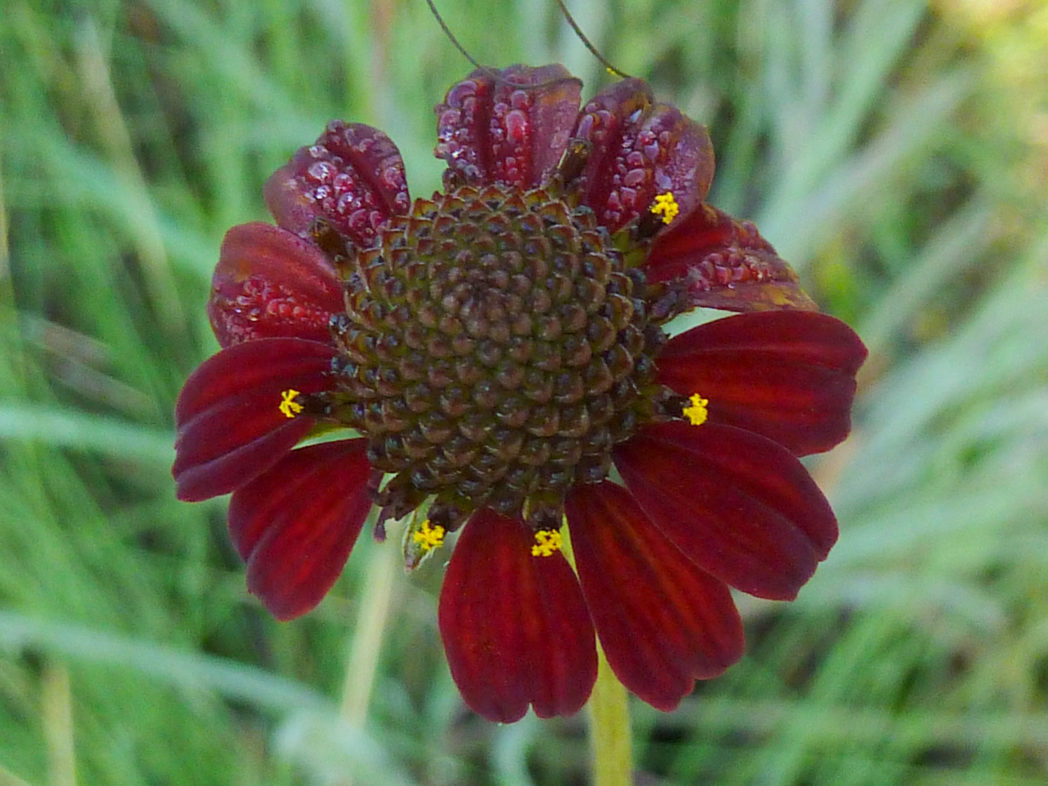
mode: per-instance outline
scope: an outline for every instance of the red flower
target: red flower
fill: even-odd
[[[387,518],[409,518],[405,560],[411,567],[460,527],[440,598],[439,622],[451,670],[469,706],[494,721],[516,721],[531,704],[540,717],[573,713],[586,702],[596,674],[595,631],[618,678],[654,707],[670,711],[698,680],[716,676],[743,654],[743,632],[728,586],[763,598],[792,599],[837,538],[835,516],[797,457],[828,449],[848,435],[856,373],[866,349],[847,325],[814,311],[792,271],[755,229],[705,203],[714,168],[707,132],[670,105],[655,103],[645,82],[631,78],[608,87],[579,110],[580,84],[559,65],[477,72],[453,87],[438,108],[438,156],[447,161],[443,193],[411,202],[396,146],[377,129],[335,122],[268,181],[264,194],[280,228],[250,223],[228,232],[216,271],[208,313],[223,349],[190,376],[177,404],[176,478],[180,499],[200,500],[232,491],[228,526],[247,567],[248,588],[281,620],[313,609],[335,582],[374,502],[380,509],[378,534]],[[661,327],[679,313],[701,306],[744,312],[668,337]],[[355,438],[299,443],[341,426],[358,432]],[[578,574],[559,550],[566,517]]]

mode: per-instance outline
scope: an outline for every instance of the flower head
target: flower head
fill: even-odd
[[[845,324],[815,311],[790,268],[756,230],[706,203],[714,158],[706,130],[669,105],[656,103],[644,81],[626,78],[580,106],[580,84],[560,66],[478,71],[451,88],[438,108],[438,156],[447,162],[442,193],[411,201],[397,147],[376,128],[335,122],[267,182],[264,195],[279,227],[251,223],[231,229],[222,245],[208,311],[222,350],[191,375],[178,401],[175,474],[180,498],[193,501],[232,492],[228,521],[233,542],[247,563],[249,589],[281,620],[315,607],[336,580],[373,505],[379,508],[378,525],[413,514],[404,548],[409,568],[460,530],[442,587],[439,622],[451,670],[469,706],[492,720],[516,721],[531,704],[540,716],[573,713],[586,701],[596,675],[595,632],[617,677],[633,692],[659,709],[673,709],[698,680],[718,675],[743,654],[743,632],[728,586],[763,598],[792,599],[837,539],[833,511],[796,457],[828,449],[846,437],[863,345]],[[676,315],[700,306],[743,312],[670,337],[665,327]],[[300,444],[310,436],[342,427],[355,437]],[[562,550],[566,522],[576,563],[573,571]]]

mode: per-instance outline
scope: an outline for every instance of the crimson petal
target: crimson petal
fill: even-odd
[[[226,235],[221,246],[220,259],[213,276],[211,297],[208,304],[208,312],[215,335],[223,347],[265,337],[296,337],[319,341],[330,341],[328,322],[333,313],[344,310],[342,291],[331,263],[318,248],[287,231],[264,223],[252,223],[233,227]]]
[[[497,722],[514,722],[524,715],[530,702],[539,717],[573,714],[586,702],[596,677],[596,655],[592,624],[574,574],[560,552],[547,557],[533,557],[530,551],[534,543],[530,530],[521,523],[483,508],[468,522],[454,550],[440,596],[439,624],[451,672],[467,704],[482,716]]]
[[[371,470],[364,453],[366,440],[358,439],[317,444],[292,451],[271,468],[232,494],[228,517],[231,540],[247,564],[247,586],[279,620],[289,620],[314,609],[338,579],[372,505],[367,483]]]
[[[700,204],[656,237],[645,264],[649,281],[675,281],[685,286],[692,307],[707,307],[741,312],[780,309],[816,310],[816,306],[799,287],[797,275],[760,234],[751,222],[738,220],[709,204]]]
[[[326,220],[338,231],[363,248],[372,245],[379,229],[393,216],[407,213],[411,204],[402,157],[397,147],[383,132],[366,125],[331,121],[313,146],[299,148],[288,164],[277,170],[266,182],[263,193],[267,205],[280,226],[301,236],[307,236],[317,218]]]
[[[434,153],[449,164],[443,179],[448,188],[460,182],[478,186],[499,183],[526,188],[534,187],[555,167],[566,147],[580,101],[581,83],[559,64],[533,68],[517,65],[498,71],[478,70],[448,90],[444,101],[435,108],[438,118],[438,142]]]
[[[745,647],[742,623],[727,586],[690,562],[647,518],[626,489],[606,481],[598,485],[579,485],[567,499],[567,514],[579,579],[600,640],[614,673],[627,688],[657,709],[671,712],[692,689],[695,680],[716,677],[742,656]]]
[[[772,311],[732,316],[703,324],[670,339],[658,356],[658,381],[687,396],[696,392],[708,400],[709,420],[743,428],[782,443],[798,456],[828,450],[846,438],[851,426],[851,407],[856,389],[855,374],[866,356],[866,349],[857,335],[846,324],[830,316],[812,312]]]
[[[699,567],[736,588],[757,597],[792,600],[838,537],[836,519],[824,497],[799,460],[781,446],[764,437],[732,426],[709,423],[696,427],[678,421],[648,426],[615,451],[615,462],[633,496],[650,519]]]
[[[672,192],[681,212],[686,213],[698,205],[707,196],[714,172],[714,157],[712,145],[705,127],[691,120],[670,104],[654,104],[651,89],[642,79],[629,78],[605,88],[584,106],[578,118],[573,137],[588,142],[591,148],[580,178],[582,202],[594,210],[600,223],[613,232],[650,209],[657,194]]]
[[[306,393],[318,392],[327,386],[326,374],[334,354],[333,348],[321,343],[295,338],[274,338],[242,343],[223,350],[206,361],[188,378],[176,404],[176,457],[172,471],[177,484],[177,496],[184,501],[198,501],[230,492],[271,467],[309,432],[314,420],[302,415],[289,419],[279,410],[283,391],[291,389]]]

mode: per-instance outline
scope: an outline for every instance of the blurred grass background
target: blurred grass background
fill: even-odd
[[[278,625],[245,593],[243,570],[224,536],[225,500],[195,505],[176,503],[170,477],[172,404],[185,375],[216,348],[203,309],[221,235],[233,224],[264,218],[262,180],[335,116],[380,126],[402,147],[415,196],[439,186],[431,107],[468,68],[419,0],[5,0],[0,27],[0,784],[584,784],[587,747],[581,718],[495,727],[464,711],[447,671],[436,630],[437,565],[405,579],[369,538],[362,538],[336,591],[313,615]],[[578,0],[568,3],[586,33],[620,69],[648,78],[661,96],[710,126],[720,162],[712,202],[756,221],[826,309],[853,323],[870,347],[852,439],[812,466],[840,515],[842,540],[795,604],[743,603],[750,646],[743,662],[665,716],[635,703],[636,752],[641,784],[1044,784],[1048,779],[1048,114],[1048,7],[1038,0]],[[608,78],[546,0],[441,0],[447,22],[479,60],[492,64],[562,62],[587,82],[586,96]],[[392,579],[391,607],[377,600]],[[380,652],[368,637],[385,628]]]

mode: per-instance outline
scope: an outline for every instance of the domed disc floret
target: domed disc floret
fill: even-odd
[[[560,527],[565,496],[574,483],[595,483],[608,476],[612,446],[629,438],[640,424],[681,410],[675,396],[654,382],[654,357],[665,336],[648,312],[644,275],[627,267],[588,208],[574,207],[543,188],[524,191],[494,186],[479,189],[467,186],[414,203],[411,213],[391,219],[374,247],[358,254],[346,282],[346,314],[333,319],[333,332],[341,354],[335,368],[337,392],[330,397],[327,414],[367,436],[367,457],[374,468],[393,476],[375,497],[387,516],[402,517],[432,496],[428,520],[451,531],[481,507],[524,518],[536,530]]]

